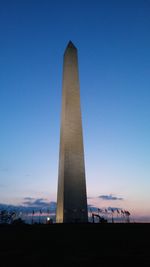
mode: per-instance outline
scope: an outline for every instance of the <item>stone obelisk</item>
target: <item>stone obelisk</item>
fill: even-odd
[[[78,61],[77,50],[73,43],[70,41],[65,51],[64,56],[63,69],[62,102],[61,125],[60,140],[59,163],[58,192],[57,190],[57,201],[56,222],[59,223],[82,222],[87,222],[88,220],[87,204],[86,185],[85,173],[84,152],[83,144],[82,123],[81,117],[80,98],[80,91],[78,69]]]

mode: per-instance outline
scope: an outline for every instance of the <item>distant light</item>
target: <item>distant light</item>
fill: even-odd
[[[47,217],[47,221],[50,221],[50,217]]]

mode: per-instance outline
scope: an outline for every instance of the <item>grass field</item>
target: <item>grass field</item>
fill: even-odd
[[[0,267],[15,266],[39,266],[43,267],[54,266],[83,266],[131,266],[150,266],[150,224],[91,224],[62,224],[40,225],[24,225],[20,226],[14,225],[0,225]]]

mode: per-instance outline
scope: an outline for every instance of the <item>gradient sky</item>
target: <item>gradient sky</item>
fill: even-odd
[[[41,198],[51,201],[56,201],[58,170],[58,164],[60,129],[62,70],[63,54],[68,41],[72,40],[78,50],[83,128],[87,186],[88,202],[99,207],[118,207],[129,210],[133,216],[138,217],[144,216],[146,220],[150,220],[150,0],[75,0],[48,0],[0,0],[0,7],[0,203],[17,204],[22,203],[24,198]]]

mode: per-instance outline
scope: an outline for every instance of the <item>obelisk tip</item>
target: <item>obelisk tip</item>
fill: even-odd
[[[71,48],[75,48],[76,50],[76,48],[72,41],[70,40],[68,43],[67,47],[66,48],[66,49]]]

